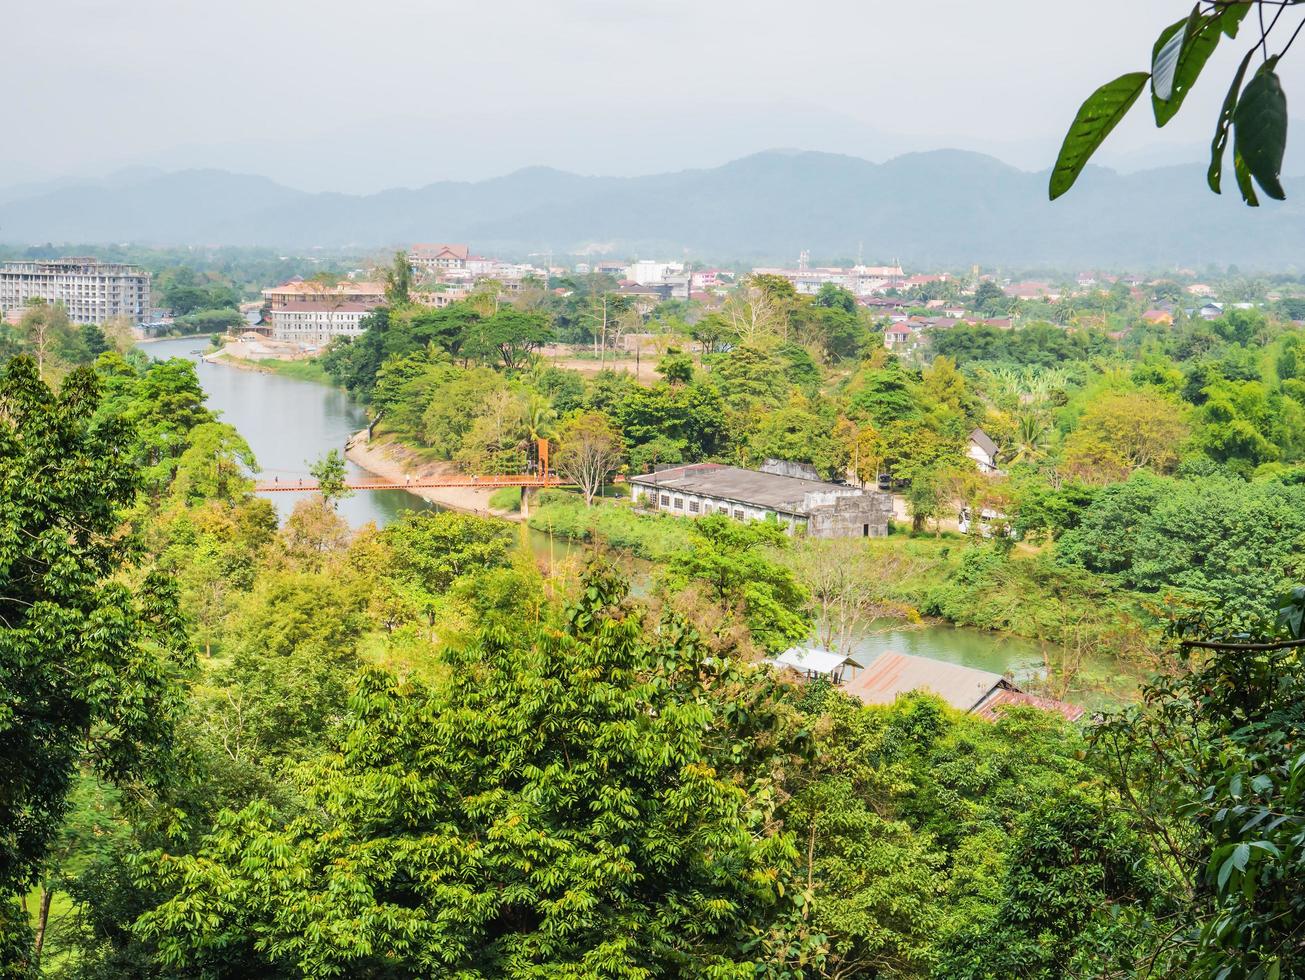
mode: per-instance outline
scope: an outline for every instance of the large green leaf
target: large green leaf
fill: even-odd
[[[1083,103],[1066,135],[1050,178],[1049,193],[1050,199],[1054,200],[1070,189],[1092,155],[1131,107],[1143,90],[1150,76],[1148,72],[1132,72],[1124,75],[1100,87]]]
[[[1264,192],[1274,199],[1283,200],[1285,194],[1279,179],[1287,138],[1287,102],[1279,79],[1273,68],[1276,59],[1270,59],[1257,73],[1242,91],[1233,115],[1234,143],[1236,151],[1244,161],[1247,169]]]
[[[1153,47],[1151,70],[1151,88],[1153,100],[1166,100],[1171,96],[1179,58],[1187,36],[1187,19],[1170,25],[1161,32]]]
[[[1176,115],[1218,44],[1224,30],[1224,11],[1202,16],[1198,5],[1187,20],[1167,27],[1157,41],[1153,56],[1152,108],[1157,126],[1163,126]]]
[[[1234,146],[1234,173],[1239,190],[1245,203],[1251,207],[1259,207],[1258,197],[1255,192],[1250,173],[1242,156]]]
[[[1211,161],[1207,176],[1208,184],[1215,193],[1221,193],[1221,183],[1222,163],[1229,136],[1229,131],[1245,74],[1250,61],[1257,49],[1253,47],[1245,55],[1234,77],[1221,108],[1211,149]]]
[[[1239,25],[1253,5],[1249,0],[1245,2],[1236,2],[1224,7],[1220,16],[1221,29],[1230,39],[1237,38]]]

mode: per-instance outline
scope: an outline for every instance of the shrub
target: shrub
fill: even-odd
[[[600,540],[613,547],[629,551],[639,557],[658,561],[690,547],[693,530],[690,519],[661,514],[641,514],[626,501],[601,502],[592,507],[586,507],[582,499],[571,493],[553,491],[540,494],[538,507],[532,512],[529,523],[532,528],[550,532],[564,538],[579,541]]]

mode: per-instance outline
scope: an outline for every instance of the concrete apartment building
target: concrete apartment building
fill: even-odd
[[[148,272],[131,265],[101,262],[93,258],[70,257],[52,260],[12,261],[0,265],[0,317],[8,316],[35,300],[63,304],[72,322],[100,325],[115,317],[126,317],[138,327],[148,319],[151,297],[151,279]]]
[[[466,269],[470,258],[468,245],[463,244],[419,243],[412,246],[408,252],[409,263],[415,272],[429,274],[445,270]]]
[[[871,296],[905,284],[904,271],[900,265],[878,266],[857,265],[850,268],[830,267],[808,267],[803,261],[797,269],[777,268],[754,268],[753,273],[780,276],[792,282],[796,291],[803,295],[816,295],[822,286],[830,284],[846,289],[858,297]]]
[[[633,500],[650,508],[684,516],[701,516],[719,513],[741,521],[774,518],[792,531],[804,526],[808,536],[818,538],[885,537],[893,506],[888,493],[784,474],[802,470],[781,461],[768,461],[766,471],[755,471],[711,462],[672,467],[630,478]]]
[[[363,333],[362,320],[385,301],[385,286],[380,283],[345,280],[333,286],[315,282],[294,280],[262,291],[268,305],[271,324],[271,339],[307,346],[321,346],[340,336],[356,337]]]

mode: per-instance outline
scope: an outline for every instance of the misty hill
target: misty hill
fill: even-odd
[[[1070,194],[1053,205],[1045,200],[1046,174],[1024,172],[983,154],[945,150],[904,155],[880,164],[835,154],[773,151],[747,157],[716,168],[629,178],[587,177],[539,167],[480,182],[444,182],[364,196],[304,193],[263,178],[210,170],[139,174],[138,178],[54,188],[0,202],[0,241],[11,243],[104,243],[265,245],[290,248],[392,245],[417,241],[469,241],[478,252],[516,254],[549,250],[565,255],[602,243],[612,254],[754,261],[793,260],[803,247],[818,256],[854,255],[862,243],[867,260],[898,258],[915,267],[980,263],[1131,266],[1220,263],[1288,269],[1305,250],[1305,178],[1285,180],[1290,200],[1251,211],[1240,204],[1233,187],[1221,199],[1207,192],[1202,166],[1177,166],[1124,174],[1091,167]]]

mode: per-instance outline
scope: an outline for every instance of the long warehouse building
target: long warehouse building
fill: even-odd
[[[651,508],[685,516],[702,516],[718,512],[737,520],[775,519],[792,530],[804,528],[808,536],[818,538],[885,537],[892,512],[891,498],[887,493],[774,472],[760,471],[713,463],[702,463],[668,468],[630,478],[633,500]],[[776,469],[792,465],[776,462]]]

